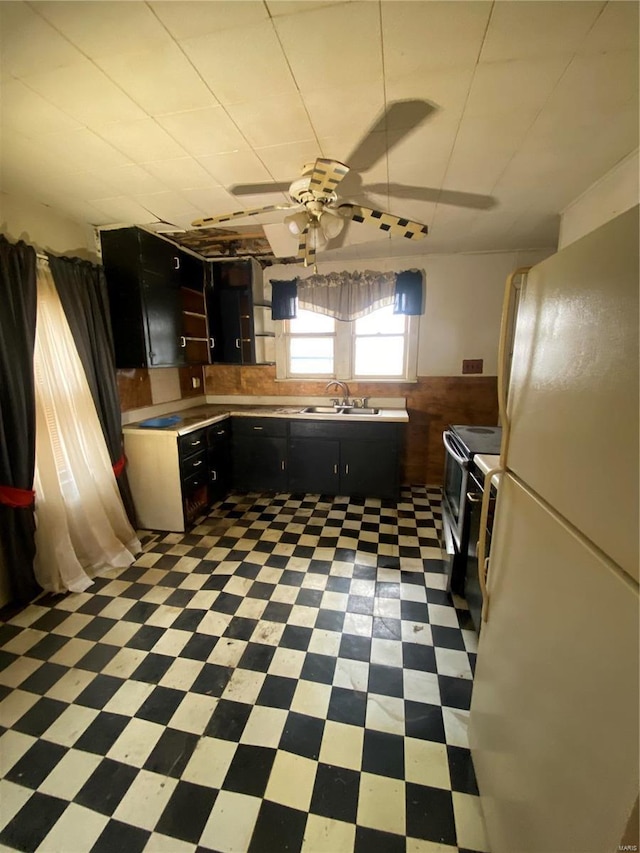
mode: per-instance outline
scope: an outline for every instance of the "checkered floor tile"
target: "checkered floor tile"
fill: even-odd
[[[87,593],[42,597],[0,625],[0,849],[109,853],[223,851],[334,853],[437,853],[488,850],[466,734],[476,643],[467,609],[445,593],[439,542],[439,489],[404,488],[399,502],[288,494],[232,495],[186,535],[142,532],[144,551],[132,567],[99,577]]]

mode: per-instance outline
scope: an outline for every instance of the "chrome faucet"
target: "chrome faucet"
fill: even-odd
[[[331,380],[326,386],[325,391],[328,391],[331,387],[336,386],[342,390],[343,394],[343,398],[341,403],[335,403],[339,406],[344,407],[350,407],[353,405],[350,399],[350,394],[349,389],[347,384],[341,381],[337,380]]]

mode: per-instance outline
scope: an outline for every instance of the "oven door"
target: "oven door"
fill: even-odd
[[[445,461],[443,495],[443,515],[447,522],[459,551],[463,544],[463,534],[465,519],[465,502],[470,461],[465,455],[452,430],[446,430],[443,434],[443,441],[445,449]]]

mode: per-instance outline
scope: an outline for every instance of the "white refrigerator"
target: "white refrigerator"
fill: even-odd
[[[520,298],[503,437],[502,468],[488,567],[486,617],[480,636],[469,723],[470,744],[492,853],[606,853],[633,848],[633,824],[637,822],[639,722],[638,683],[639,396],[638,391],[638,211],[635,207],[536,266],[527,275]]]

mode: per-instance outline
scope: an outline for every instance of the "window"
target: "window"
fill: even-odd
[[[296,319],[279,322],[276,356],[278,378],[318,378],[410,380],[416,377],[417,337],[419,317],[394,314],[390,304],[352,322],[338,320],[309,310],[299,309]]]

